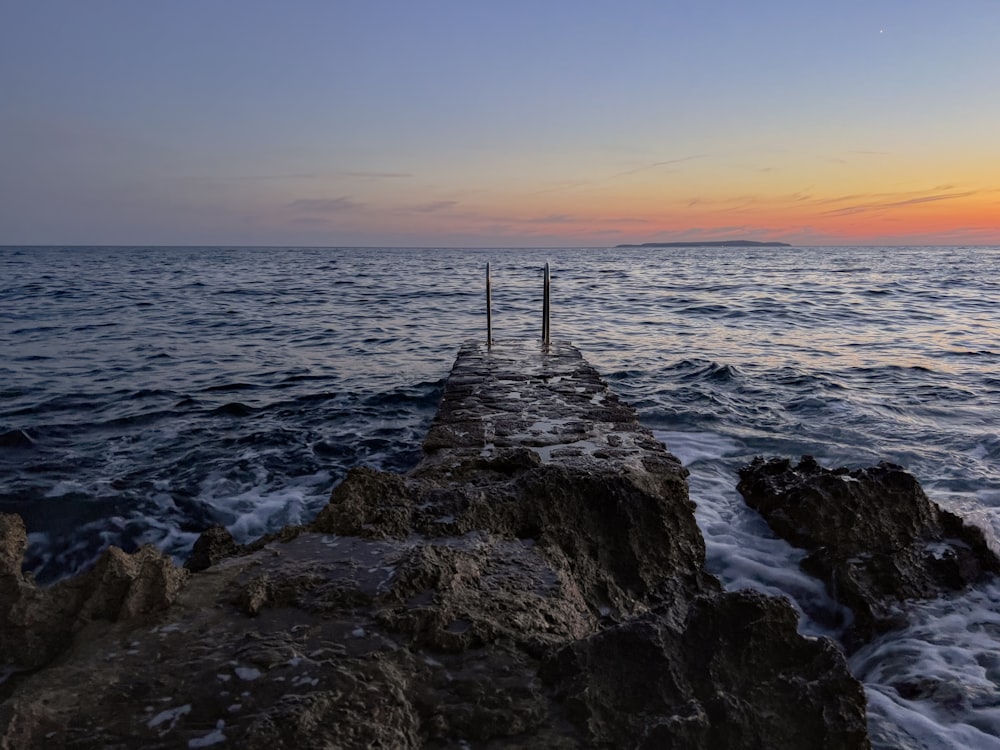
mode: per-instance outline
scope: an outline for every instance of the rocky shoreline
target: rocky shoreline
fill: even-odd
[[[800,636],[795,611],[786,600],[749,591],[727,592],[704,568],[705,545],[695,521],[684,470],[570,346],[549,349],[465,347],[458,357],[419,465],[405,476],[357,467],[333,491],[330,502],[314,521],[241,547],[220,527],[203,533],[184,569],[151,547],[129,555],[111,548],[92,571],[42,590],[20,571],[27,536],[18,516],[0,516],[0,662],[9,672],[0,689],[0,748],[282,747],[411,747],[868,748],[865,694],[833,640]],[[762,508],[789,483],[773,465],[762,463],[740,485]],[[954,569],[967,572],[971,540],[956,545]],[[816,570],[856,570],[853,547],[844,559]],[[882,626],[881,609],[871,606],[870,629],[857,629],[858,638]],[[919,536],[919,545],[951,544],[946,537]],[[983,557],[975,576],[998,569]],[[813,536],[799,536],[792,541],[810,546]]]
[[[809,552],[800,565],[804,571],[822,580],[830,594],[853,611],[854,619],[843,640],[849,652],[887,631],[904,624],[903,601],[934,598],[958,590],[1000,573],[1000,561],[990,548],[981,530],[930,501],[915,478],[898,466],[884,461],[873,467],[851,471],[845,468],[826,469],[807,455],[795,466],[788,459],[756,459],[741,470],[738,488],[748,505],[758,511],[778,535]]]

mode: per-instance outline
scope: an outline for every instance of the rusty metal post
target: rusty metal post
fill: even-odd
[[[548,347],[550,344],[550,267],[547,261],[544,270],[543,307],[543,316],[542,339],[543,346]]]
[[[491,265],[488,261],[486,265],[486,307],[487,329],[487,347],[491,350],[493,341],[492,332],[492,321],[491,298]]]

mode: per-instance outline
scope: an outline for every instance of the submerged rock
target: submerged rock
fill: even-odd
[[[1000,561],[989,547],[981,530],[929,500],[914,477],[898,466],[884,462],[868,469],[825,469],[807,455],[795,467],[786,459],[765,460],[759,457],[741,470],[738,488],[749,505],[761,513],[774,531],[795,545],[811,551],[802,562],[803,569],[823,580],[832,596],[852,609],[856,617],[847,642],[852,649],[900,623],[899,603],[905,599],[928,598],[962,588],[1000,570]]]

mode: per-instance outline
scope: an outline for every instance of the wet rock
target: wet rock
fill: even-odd
[[[716,591],[719,583],[704,572],[705,543],[696,524],[684,477],[669,465],[639,474],[596,468],[582,473],[553,462],[528,471],[492,492],[479,492],[459,514],[458,528],[482,529],[538,542],[550,557],[569,570],[596,611],[621,615],[644,611],[653,603],[662,599],[676,602],[679,614],[690,593]]]
[[[78,602],[74,591],[68,598],[47,596],[22,574],[23,557],[27,544],[26,528],[20,516],[13,514],[0,514],[0,665],[16,670],[36,668],[48,662],[67,646]]]
[[[22,571],[23,556],[27,546],[27,532],[22,518],[16,514],[0,513],[0,581],[10,580],[15,583],[23,580]]]
[[[70,581],[63,587],[55,587],[50,591],[57,595],[62,588],[69,589],[76,584],[79,592],[80,608],[76,615],[78,621],[101,619],[112,621],[141,619],[163,613],[176,597],[188,576],[188,571],[176,567],[170,556],[150,545],[146,545],[130,555],[115,547],[111,547],[102,554],[92,570],[77,582]]]
[[[0,747],[185,747],[217,742],[245,748],[484,747],[867,748],[864,694],[831,641],[798,636],[795,612],[786,601],[751,593],[728,594],[704,569],[705,549],[688,495],[685,471],[571,347],[466,349],[460,354],[418,467],[404,476],[363,468],[351,470],[314,522],[240,546],[221,528],[202,535],[187,567],[197,571],[183,585],[148,552],[133,559],[113,552],[89,575],[60,589],[75,603],[62,622],[85,623],[86,633],[66,627],[59,659],[21,680],[0,704]],[[0,542],[0,579],[47,597],[18,576],[24,528],[10,521],[7,542]]]
[[[763,515],[774,531],[792,543],[811,551],[801,564],[804,570],[824,580],[830,593],[853,610],[856,619],[847,641],[852,648],[899,624],[899,602],[908,599],[933,597],[965,586],[1000,571],[1000,561],[990,549],[981,531],[929,500],[914,477],[895,465],[883,462],[874,467],[852,471],[845,468],[828,470],[806,455],[796,467],[786,459],[756,459],[741,470],[738,488],[748,504]]]
[[[44,666],[68,649],[77,633],[93,620],[145,620],[165,611],[178,594],[188,573],[176,568],[168,555],[148,545],[130,555],[115,547],[108,548],[89,572],[47,588],[39,588],[21,573],[21,565],[26,544],[26,531],[20,516],[0,513],[0,664],[18,671],[32,670]]]
[[[312,530],[324,533],[365,536],[373,538],[406,536],[409,531],[410,505],[409,494],[401,476],[365,467],[359,467],[351,470],[344,482],[334,489],[329,503],[320,513],[311,525]]]
[[[215,526],[208,529],[200,535],[193,546],[192,553],[185,562],[184,567],[193,572],[204,570],[226,558],[239,554],[243,551],[243,547],[237,543],[230,532],[221,526]]]
[[[827,639],[806,640],[796,633],[797,616],[780,600],[747,590],[697,598],[683,623],[655,610],[567,646],[548,662],[544,674],[565,703],[571,720],[588,729],[595,744],[612,746],[629,736],[639,748],[701,748],[774,747],[827,748],[868,747],[863,687],[848,674],[843,654]],[[794,705],[795,721],[774,721],[775,717],[786,716]]]

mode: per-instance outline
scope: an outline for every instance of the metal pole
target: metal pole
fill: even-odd
[[[491,290],[491,266],[489,261],[486,266],[486,306],[487,328],[487,345],[488,349],[492,349],[492,343],[493,339],[492,334]]]
[[[546,262],[544,270],[543,305],[543,317],[542,340],[543,346],[548,347],[550,343],[550,267],[548,262]]]

